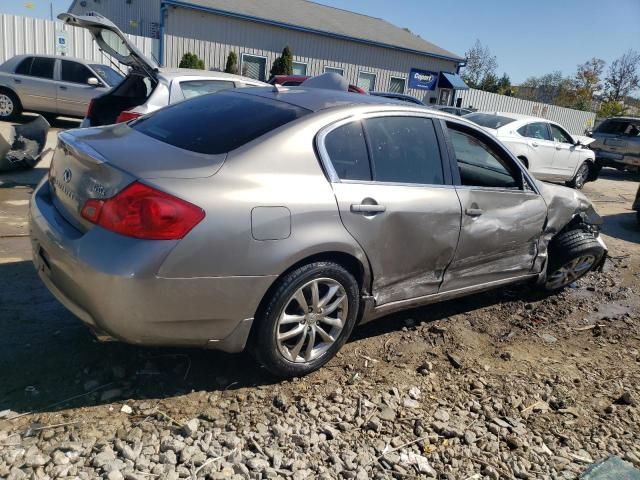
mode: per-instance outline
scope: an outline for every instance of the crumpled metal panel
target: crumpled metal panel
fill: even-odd
[[[0,172],[33,168],[41,159],[50,125],[43,116],[38,116],[35,120],[26,124],[15,126],[10,134],[8,139],[3,138],[0,134]]]

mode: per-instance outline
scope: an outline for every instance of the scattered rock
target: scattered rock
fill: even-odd
[[[449,361],[454,368],[458,369],[462,368],[463,364],[461,359],[460,357],[456,355],[451,353],[447,353],[447,357]]]
[[[128,415],[133,413],[133,409],[128,405],[127,406],[126,404],[122,406],[120,411],[123,413],[128,414]]]

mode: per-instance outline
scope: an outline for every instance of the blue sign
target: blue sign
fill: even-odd
[[[408,83],[410,88],[426,90],[435,90],[439,74],[435,72],[417,69],[411,69]]]

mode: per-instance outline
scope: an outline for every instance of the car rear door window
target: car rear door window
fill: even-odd
[[[310,113],[309,110],[287,103],[257,96],[238,93],[231,91],[223,91],[215,95],[205,95],[171,105],[131,123],[131,127],[139,132],[163,142],[185,150],[206,154],[220,154],[227,153],[279,127]]]
[[[234,82],[222,80],[191,80],[189,81],[184,81],[180,82],[180,87],[185,99],[187,99],[206,94],[213,93],[223,90],[233,88],[235,87]]]
[[[522,184],[520,171],[506,156],[504,152],[500,152],[497,147],[470,129],[461,128],[453,124],[448,124],[449,134],[457,162],[462,185],[468,186],[502,188],[520,188]]]
[[[36,77],[49,79],[53,79],[53,75],[55,62],[55,58],[46,58],[34,57],[31,67],[29,75]]]
[[[550,124],[551,135],[556,142],[572,144],[574,143],[570,135],[562,129],[556,125]]]
[[[75,61],[61,60],[61,80],[67,82],[83,84],[88,84],[88,79],[96,76],[85,66]]]
[[[517,131],[523,136],[530,138],[542,140],[551,140],[548,128],[546,123],[542,122],[534,122],[519,128]]]
[[[506,125],[515,121],[515,118],[500,115],[481,113],[472,113],[464,116],[465,118],[483,127],[493,129],[498,129]]]
[[[370,181],[372,178],[367,149],[364,137],[362,126],[360,121],[355,121],[344,125],[333,130],[326,135],[324,142],[324,146],[333,167],[338,177],[343,180],[353,180]]]
[[[439,147],[433,123],[431,119],[419,117],[385,116],[365,120],[365,130],[369,147],[374,181],[410,184],[426,184],[439,185],[444,184],[443,170]]]
[[[25,75],[29,75],[33,58],[34,57],[27,57],[21,61],[15,71],[16,74]]]

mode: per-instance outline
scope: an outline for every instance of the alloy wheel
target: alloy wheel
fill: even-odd
[[[576,174],[575,182],[575,186],[579,189],[583,187],[588,177],[589,173],[589,166],[585,163],[583,163]]]
[[[302,363],[309,362],[323,355],[338,339],[346,323],[348,314],[348,298],[344,287],[338,281],[328,278],[313,279],[301,287],[290,297],[280,315],[276,327],[276,339],[279,352],[287,360],[296,363]]]
[[[11,98],[7,94],[0,93],[0,117],[7,117],[11,116],[14,110],[14,104]]]
[[[559,289],[577,280],[589,271],[593,266],[596,260],[595,256],[591,255],[583,255],[569,261],[558,269],[548,276],[546,283],[546,287],[551,290]]]

